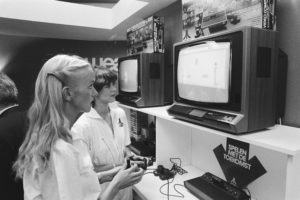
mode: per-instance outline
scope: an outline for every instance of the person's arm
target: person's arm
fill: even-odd
[[[111,168],[104,171],[99,172],[99,171],[96,166],[94,169],[94,170],[97,174],[99,182],[102,183],[109,181],[111,181],[115,175],[120,169],[120,167]],[[90,162],[92,166],[92,163],[90,155],[88,151],[88,146],[86,142],[84,140],[80,139],[74,139],[73,141],[73,145],[77,148],[86,162]],[[112,165],[111,167],[113,167]]]
[[[80,153],[83,158],[84,158],[84,162],[89,162],[92,166],[92,163],[90,155],[88,151],[88,146],[86,142],[83,140],[78,138],[74,140],[73,139],[73,144]],[[115,181],[110,187],[101,192],[97,199],[100,200],[110,200],[114,198],[119,191],[120,190],[119,185],[119,181]],[[115,175],[120,169],[116,168],[116,172],[115,173],[112,168],[112,172],[108,173],[110,176],[103,175],[97,174],[98,179],[100,183],[105,182],[104,180],[108,180],[108,179],[112,180]]]
[[[81,163],[80,157],[76,151],[74,147],[72,148],[71,144],[67,144],[63,142],[57,146],[54,150],[51,157],[54,170],[53,173],[55,174],[59,199],[70,200],[81,200],[86,198],[93,199],[97,199],[101,191],[100,188],[99,183],[97,183],[97,178],[95,177],[94,182],[92,174],[88,175],[91,176],[85,179],[92,183],[89,187],[94,187],[96,190],[91,190],[87,195],[85,191],[84,193],[84,188],[86,188],[85,182],[83,182],[80,172],[80,166],[84,164]]]
[[[100,172],[97,172],[98,177],[99,181],[101,184],[105,182],[111,181],[114,177],[119,171],[122,167],[123,166],[117,166],[119,167],[115,167],[109,170],[104,171]]]
[[[137,165],[135,165],[127,169],[126,170],[126,165],[123,165],[119,172],[117,173],[113,179],[109,184],[105,191],[102,192],[98,200],[105,200],[112,199],[112,196],[116,194],[119,190],[126,188],[135,184],[141,181],[142,177],[144,173],[144,170],[137,167]]]
[[[105,191],[103,191],[97,199],[98,200],[110,200],[114,198],[117,194],[119,192],[120,188],[119,188],[117,183],[113,184],[113,185],[111,184],[107,187]]]

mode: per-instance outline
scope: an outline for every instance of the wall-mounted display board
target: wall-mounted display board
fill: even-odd
[[[276,30],[276,0],[242,0],[238,1],[234,0],[216,0],[212,1],[196,0],[182,0],[182,19],[183,23],[182,36],[182,40],[190,40],[206,35],[213,33],[243,26],[250,26],[272,30]]]

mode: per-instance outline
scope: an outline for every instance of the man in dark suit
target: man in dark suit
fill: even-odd
[[[21,180],[15,180],[15,174],[12,168],[13,164],[17,157],[18,150],[23,141],[26,131],[26,116],[25,112],[21,111],[17,103],[17,98],[18,92],[16,87],[13,81],[5,74],[0,72],[0,198],[10,200],[23,200],[23,188]]]

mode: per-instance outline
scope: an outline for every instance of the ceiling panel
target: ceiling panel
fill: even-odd
[[[90,26],[80,26],[64,24],[61,24],[53,22],[42,22],[30,20],[26,20],[21,18],[6,17],[3,15],[1,16],[7,9],[4,9],[4,5],[1,0],[0,1],[0,9],[3,8],[1,12],[0,11],[0,34],[4,34],[25,36],[47,38],[73,39],[78,40],[103,41],[126,40],[126,30],[132,26],[138,23],[144,19],[175,2],[177,0],[138,0],[148,2],[148,4],[140,10],[135,13],[119,24],[112,29],[94,28]],[[109,2],[116,0],[98,0],[104,2],[110,1]],[[62,13],[69,17],[67,9],[66,12]],[[103,4],[109,5],[112,3],[100,3]],[[13,0],[3,0],[4,1],[10,2]],[[84,0],[85,3],[90,0]],[[99,21],[108,19],[103,19],[99,19]],[[86,16],[83,13],[82,16]]]
[[[120,1],[118,0],[59,0],[57,1],[61,1],[73,3],[85,3],[83,4],[90,3],[105,3],[114,4]]]

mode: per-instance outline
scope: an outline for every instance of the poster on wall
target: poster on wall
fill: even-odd
[[[144,53],[151,53],[155,52],[164,53],[164,17],[152,16],[148,18],[133,26],[128,29],[127,30],[127,55],[130,55],[143,52]]]
[[[229,182],[233,185],[243,188],[267,172],[259,160],[256,156],[249,158],[250,144],[237,140],[231,138],[227,138],[227,144],[225,150],[222,143],[213,150],[216,157],[228,182]]]
[[[236,28],[242,26],[251,26],[265,29],[276,30],[276,23],[275,6],[276,0],[182,0],[182,22],[183,20],[182,39],[185,40],[190,40],[217,32],[231,29]]]

